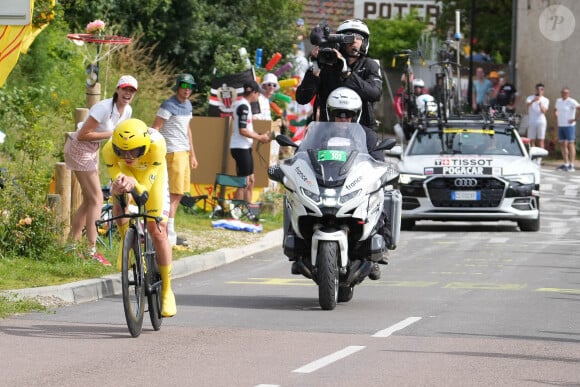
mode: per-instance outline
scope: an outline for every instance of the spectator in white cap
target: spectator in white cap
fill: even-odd
[[[261,83],[261,93],[258,101],[260,109],[260,113],[254,115],[254,119],[259,120],[272,120],[271,113],[270,104],[270,100],[273,94],[280,88],[277,76],[272,73],[265,74]]]
[[[100,143],[110,138],[115,127],[121,122],[130,118],[132,114],[132,109],[130,105],[138,88],[138,81],[132,75],[122,75],[119,80],[113,97],[96,103],[90,110],[86,120],[79,124],[77,131],[69,134],[64,147],[64,157],[67,168],[73,171],[80,185],[82,196],[82,202],[72,218],[69,239],[72,243],[72,247],[76,249],[76,243],[81,239],[83,228],[86,228],[87,250],[82,250],[80,255],[84,258],[92,258],[105,265],[110,266],[109,262],[96,250],[97,230],[94,222],[99,219],[103,201],[103,194],[98,171]]]

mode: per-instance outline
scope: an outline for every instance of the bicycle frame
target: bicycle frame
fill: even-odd
[[[440,106],[439,117],[442,118],[446,123],[449,116],[454,113],[461,116],[461,111],[459,89],[459,85],[454,91],[453,80],[453,72],[456,68],[458,72],[458,82],[460,82],[460,72],[463,67],[460,63],[454,61],[454,53],[449,49],[454,42],[449,40],[444,42],[446,48],[438,50],[438,57],[439,61],[429,66],[430,70],[433,66],[437,66],[442,70],[436,73],[436,86],[443,86],[440,90],[440,95],[435,96],[436,100],[444,106]],[[454,99],[455,90],[457,94]],[[454,100],[458,103],[452,103]],[[439,80],[443,81],[440,84]]]

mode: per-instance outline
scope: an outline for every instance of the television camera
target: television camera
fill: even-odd
[[[317,61],[320,66],[325,65],[334,65],[337,61],[337,57],[334,49],[340,50],[341,44],[350,44],[354,42],[354,34],[332,34],[329,26],[325,24],[317,26],[311,31],[310,42],[314,45],[319,47]]]

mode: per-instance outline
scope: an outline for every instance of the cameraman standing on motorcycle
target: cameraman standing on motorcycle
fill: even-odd
[[[343,22],[337,29],[336,34],[329,34],[328,27],[322,27],[318,26],[313,29],[310,39],[314,46],[311,57],[315,60],[296,91],[296,101],[300,104],[307,104],[316,96],[314,107],[314,117],[318,117],[318,121],[329,121],[326,108],[327,98],[332,91],[339,87],[347,87],[355,91],[360,97],[363,103],[360,123],[371,130],[376,144],[376,132],[377,124],[374,112],[374,103],[380,100],[382,91],[382,81],[380,67],[377,61],[366,56],[368,50],[370,33],[368,27],[363,21],[356,19],[350,19]]]

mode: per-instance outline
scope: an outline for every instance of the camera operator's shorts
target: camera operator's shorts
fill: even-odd
[[[236,176],[249,176],[254,173],[254,169],[252,153],[252,148],[230,148],[231,155],[236,162]]]
[[[186,192],[190,192],[190,187],[191,183],[190,178],[190,153],[187,151],[176,151],[178,152],[167,153],[166,157],[169,186],[169,192],[172,194],[182,195]]]

